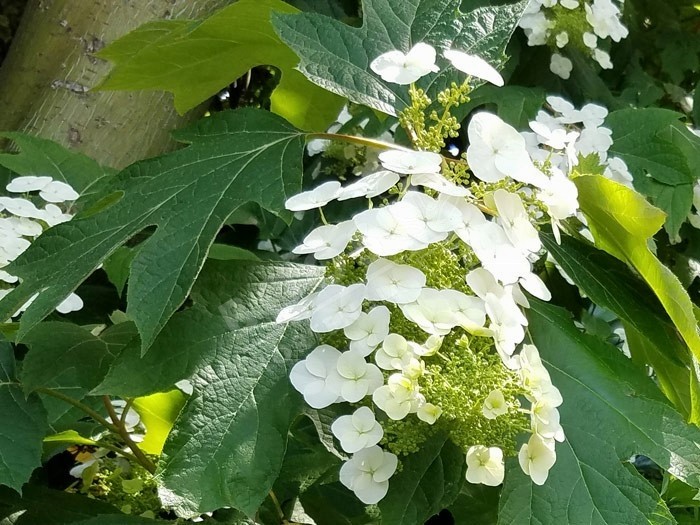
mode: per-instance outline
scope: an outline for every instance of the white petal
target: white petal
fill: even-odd
[[[454,50],[447,50],[444,55],[453,65],[457,69],[467,74],[487,81],[495,85],[500,87],[504,85],[504,80],[498,71],[480,57],[473,55],[469,55],[463,52]]]

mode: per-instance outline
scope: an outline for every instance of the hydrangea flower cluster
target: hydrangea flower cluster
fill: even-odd
[[[0,196],[0,281],[5,283],[5,287],[0,289],[0,300],[11,291],[10,286],[18,282],[18,278],[1,269],[15,259],[29,247],[32,241],[42,233],[44,229],[70,220],[72,216],[69,212],[72,202],[80,196],[70,185],[47,176],[21,176],[13,179],[6,186],[6,192],[24,195],[20,197]],[[61,313],[67,313],[81,309],[84,303],[76,294],[72,293],[57,306],[56,310]],[[32,298],[16,312],[15,316],[25,310],[34,299]],[[42,209],[34,203],[40,200],[46,203]]]
[[[600,40],[610,39],[617,42],[628,36],[628,30],[621,21],[621,10],[622,0],[618,2],[611,0],[531,0],[519,24],[524,30],[527,37],[529,46],[547,45],[554,51],[551,57],[550,70],[563,79],[568,79],[573,68],[571,60],[558,51],[570,46],[589,56],[605,69],[613,69],[609,53],[599,47]]]
[[[549,220],[556,224],[577,214],[576,186],[554,164],[534,162],[526,138],[494,114],[477,112],[468,123],[469,147],[461,159],[447,159],[439,154],[445,139],[460,129],[448,109],[468,99],[469,79],[440,93],[437,100],[444,108],[443,115],[424,112],[433,102],[411,83],[437,70],[435,49],[421,42],[406,54],[394,50],[372,61],[371,69],[387,81],[410,85],[412,105],[400,112],[400,120],[419,151],[394,146],[378,155],[381,169],[347,185],[332,180],[288,199],[287,208],[297,212],[320,209],[335,200],[367,199],[368,208],[337,224],[326,223],[309,233],[294,252],[328,262],[326,286],[278,313],[277,323],[306,320],[322,342],[292,368],[289,379],[311,407],[321,409],[340,402],[356,405],[353,412],[338,417],[330,428],[349,458],[340,469],[340,481],[368,505],[383,499],[401,456],[413,452],[438,432],[444,432],[464,451],[467,466],[466,477],[469,482],[497,486],[505,479],[504,457],[517,455],[522,469],[536,484],[543,484],[556,460],[555,442],[565,440],[557,411],[563,400],[542,363],[537,348],[526,341],[528,299],[523,290],[545,301],[552,297],[534,267],[545,256],[536,228]],[[444,54],[456,69],[500,86],[504,82],[496,70],[479,58],[452,49]],[[550,137],[536,148],[558,155]]]

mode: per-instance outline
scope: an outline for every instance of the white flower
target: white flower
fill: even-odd
[[[388,260],[380,258],[369,265],[367,272],[366,299],[376,301],[387,301],[398,304],[406,304],[416,300],[425,284],[427,278],[420,270],[408,265],[398,264]]]
[[[438,173],[420,173],[412,175],[410,179],[410,184],[416,186],[424,186],[435,190],[443,194],[451,196],[460,197],[471,195],[470,191],[466,188],[459,186],[445,178],[444,176]]]
[[[315,229],[304,238],[303,244],[294,248],[293,253],[298,254],[313,254],[315,259],[320,260],[330,259],[342,253],[345,249],[355,233],[357,229],[353,221],[348,220],[335,225],[324,225]]]
[[[474,175],[485,182],[496,182],[508,176],[522,182],[535,184],[545,176],[535,168],[527,152],[525,140],[516,129],[507,124],[496,115],[486,112],[479,112],[472,117],[468,127],[468,136],[470,145],[467,149],[467,160]]]
[[[610,55],[606,52],[600,49],[594,49],[593,52],[593,57],[596,62],[604,69],[613,69],[613,65],[610,58]]]
[[[549,471],[556,461],[556,454],[554,450],[554,445],[547,442],[536,434],[533,434],[527,444],[523,444],[518,455],[520,465],[524,473],[530,476],[533,482],[538,485],[543,485],[547,479]]]
[[[590,32],[584,32],[582,36],[583,44],[592,49],[595,49],[597,46],[597,38],[595,34]]]
[[[358,352],[350,350],[342,353],[337,362],[336,369],[337,373],[329,375],[328,382],[332,389],[337,390],[344,401],[356,403],[366,396],[372,393],[383,384],[383,376],[379,368],[375,365],[366,362],[363,355]]]
[[[14,178],[6,187],[7,192],[22,193],[34,191],[39,191],[52,182],[53,178],[46,176],[22,176]]]
[[[354,323],[349,326],[344,328],[344,333],[347,338],[351,340],[350,345],[350,350],[359,352],[364,356],[369,355],[378,345],[382,343],[389,333],[390,312],[386,306],[381,305],[374,308],[368,313],[362,312],[360,316]]]
[[[462,215],[461,224],[453,231],[466,243],[471,245],[471,232],[488,221],[482,212],[474,205],[465,201],[464,199],[442,194],[438,199],[438,203],[449,203],[458,209]]]
[[[279,313],[276,319],[276,323],[285,323],[287,322],[301,320],[310,318],[313,312],[314,303],[319,293],[312,293],[297,303],[283,308]]]
[[[479,484],[483,484],[489,486],[498,486],[503,482],[504,472],[503,451],[497,447],[486,447],[482,445],[476,445],[469,448],[466,457],[467,467],[466,478],[470,483]]]
[[[337,197],[341,190],[341,184],[337,181],[330,181],[320,185],[312,190],[300,193],[289,198],[285,203],[285,208],[291,211],[302,211],[317,208],[324,206]]]
[[[564,174],[556,169],[549,180],[549,184],[537,193],[537,198],[547,206],[547,211],[551,218],[553,232],[558,243],[560,242],[559,221],[575,215],[578,209],[578,191],[576,185]]]
[[[558,127],[553,129],[542,123],[537,121],[533,121],[529,123],[530,128],[537,134],[540,142],[554,149],[561,150],[571,147],[578,137],[580,133],[573,131],[568,133],[564,128]]]
[[[375,360],[378,366],[385,370],[402,370],[404,366],[408,363],[413,356],[412,348],[403,336],[391,333],[385,338],[380,349],[375,353]]]
[[[395,185],[400,179],[399,175],[391,171],[382,170],[378,172],[364,176],[360,180],[341,189],[339,194],[336,199],[340,201],[360,197],[372,198],[385,192]]]
[[[499,390],[492,390],[485,400],[482,409],[482,414],[488,419],[495,419],[499,416],[508,413],[508,407],[503,393]]]
[[[366,287],[362,284],[353,284],[348,287],[337,285],[330,285],[323,289],[316,298],[311,319],[311,329],[317,333],[324,333],[344,328],[350,325],[360,317]]]
[[[333,434],[339,441],[343,450],[349,453],[355,453],[362,449],[371,447],[378,444],[383,436],[383,430],[380,424],[376,421],[373,411],[367,407],[360,407],[351,415],[342,416],[335,420],[331,426],[331,430]]]
[[[404,251],[413,251],[425,248],[426,244],[417,240],[410,235],[410,228],[405,224],[406,217],[415,217],[418,213],[414,206],[403,202],[399,202],[388,206],[367,210],[354,216],[353,219],[358,229],[363,235],[362,242],[365,247],[377,255],[382,256],[394,255]]]
[[[290,380],[295,389],[302,394],[307,404],[316,409],[325,408],[338,400],[339,392],[329,378],[337,373],[336,366],[341,354],[338,350],[329,345],[321,345],[316,348],[303,360],[295,364],[290,373]]]
[[[121,419],[123,419],[126,428],[129,433],[133,432],[140,422],[140,415],[131,407],[130,407],[125,417],[123,417],[124,409],[126,406],[126,401],[119,399],[111,400],[111,403],[117,416]]]
[[[487,222],[472,230],[470,236],[470,245],[481,262],[483,267],[504,284],[511,284],[517,282],[519,278],[523,277],[531,273],[531,265],[525,254],[518,248],[512,245],[503,227],[495,222]]]
[[[561,31],[563,32],[558,33],[556,37],[555,43],[558,48],[562,48],[566,46],[568,44],[569,40],[569,36],[567,32],[565,31]]]
[[[378,388],[373,394],[373,402],[393,420],[400,420],[406,417],[410,412],[415,412],[423,401],[422,395],[418,394],[417,386],[411,379],[406,377],[400,373],[391,375],[388,379],[387,384]]]
[[[399,305],[405,317],[416,324],[427,333],[440,336],[447,335],[457,323],[456,317],[452,309],[451,301],[447,301],[445,296],[440,293],[442,292],[432,288],[424,288],[416,302],[407,304]]]
[[[580,111],[575,109],[575,107],[568,101],[562,97],[550,95],[546,97],[546,101],[551,107],[553,111],[561,114],[561,116],[554,119],[554,122],[566,124],[581,122],[581,118]],[[539,112],[536,121],[544,122],[541,118],[552,118],[543,112]]]
[[[609,0],[596,0],[590,5],[585,3],[586,19],[593,28],[597,36],[601,38],[610,38],[616,42],[618,42],[622,39],[627,37],[628,33],[627,29],[619,20],[620,10]]]
[[[500,87],[504,85],[504,80],[497,70],[480,57],[474,55],[470,55],[460,51],[452,50],[444,51],[444,56],[450,61],[455,68],[469,75],[489,82]]]
[[[430,403],[423,403],[418,409],[416,414],[419,419],[431,425],[435,423],[442,413],[442,409],[440,407]]]
[[[562,428],[560,424],[560,416],[558,410],[545,401],[540,400],[532,404],[531,411],[531,425],[533,432],[548,440],[554,439],[560,442],[564,441],[565,436]]]
[[[624,161],[618,157],[612,157],[607,159],[606,166],[604,172],[605,177],[633,189],[633,177]]]
[[[10,213],[19,217],[36,218],[42,218],[42,213],[31,201],[21,198],[12,198],[2,196],[4,197],[0,197],[0,210],[5,209]]]
[[[69,221],[72,217],[72,215],[63,213],[63,211],[59,207],[54,204],[47,204],[43,210],[39,210],[38,217],[34,217],[44,221],[50,226],[55,226],[55,225]]]
[[[436,51],[432,46],[421,42],[413,46],[409,52],[405,54],[397,50],[390,51],[379,56],[371,62],[370,68],[384,80],[388,82],[404,85],[411,84],[427,74],[431,72],[436,72],[440,70],[435,63],[436,57]]]
[[[69,296],[57,305],[56,310],[60,313],[65,314],[76,311],[80,310],[84,305],[83,301],[79,296],[72,292]]]
[[[580,116],[580,120],[584,125],[584,127],[597,127],[602,125],[608,114],[608,110],[603,106],[592,103],[585,104],[579,112]]]
[[[502,189],[498,189],[493,194],[493,200],[499,215],[499,221],[503,228],[511,244],[525,253],[534,253],[540,250],[541,244],[537,231],[531,223],[529,216],[525,209],[520,196]]]
[[[400,216],[408,230],[410,236],[422,243],[430,244],[444,240],[448,233],[457,229],[462,225],[461,214],[458,209],[446,202],[439,202],[426,194],[418,192],[408,192],[400,203],[410,205],[413,209],[406,207],[401,208],[402,212]]]
[[[578,0],[560,0],[560,4],[564,7],[568,9],[572,10],[577,8],[579,4]]]
[[[375,504],[385,496],[388,490],[389,480],[396,470],[398,463],[397,455],[382,450],[378,445],[360,450],[354,454],[352,458],[341,466],[340,473],[340,482],[354,492],[357,497],[365,504]]]
[[[596,152],[603,163],[607,157],[607,151],[613,143],[611,136],[613,132],[609,129],[604,127],[598,127],[594,128],[588,127],[583,129],[577,142],[576,146],[581,155],[586,156]]]
[[[70,185],[60,181],[52,181],[40,190],[39,196],[46,201],[52,203],[57,203],[75,200],[80,196]]]
[[[534,345],[525,344],[517,357],[523,386],[529,391],[528,398],[535,403],[540,402],[544,402],[553,407],[557,407],[561,405],[563,401],[559,390],[553,385],[549,374],[542,362],[537,349]]]
[[[404,174],[436,173],[440,172],[442,157],[437,153],[422,151],[388,150],[379,154],[379,159],[385,169]]]
[[[552,29],[556,23],[554,20],[548,20],[544,12],[539,10],[535,1],[529,4],[532,9],[527,9],[524,15],[519,22],[519,26],[523,28],[528,39],[528,46],[537,46],[546,44],[550,29]]]
[[[570,78],[570,74],[573,68],[571,60],[557,53],[553,53],[551,57],[550,66],[551,72],[555,74],[561,78],[566,80]]]

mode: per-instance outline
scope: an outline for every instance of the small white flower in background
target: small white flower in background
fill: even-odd
[[[28,200],[23,198],[0,197],[0,210],[4,209],[8,212],[19,217],[38,219],[42,218],[42,212],[37,208],[35,204]]]
[[[385,81],[402,85],[411,84],[429,73],[439,71],[439,67],[435,64],[436,58],[436,51],[432,46],[421,42],[413,46],[409,52],[405,54],[397,50],[390,51],[381,55],[373,60],[370,65],[370,68]]]
[[[311,329],[317,333],[325,333],[344,328],[350,325],[360,317],[366,287],[362,284],[354,284],[347,287],[336,285],[330,285],[323,289],[316,298],[311,319]]]
[[[389,330],[390,312],[386,306],[381,305],[374,308],[367,313],[362,312],[360,316],[354,323],[349,326],[344,328],[344,334],[350,341],[350,350],[359,352],[365,357],[371,354],[378,345],[382,343],[389,334]]]
[[[503,393],[499,390],[492,390],[483,403],[482,414],[488,419],[495,419],[499,416],[508,412],[508,407]]]
[[[405,194],[401,204],[409,204],[413,209],[404,206],[402,217],[411,237],[423,243],[429,244],[446,239],[449,233],[460,227],[461,223],[461,214],[458,209],[448,203],[441,203],[424,193],[411,191]]]
[[[341,184],[337,181],[330,181],[320,185],[312,190],[300,193],[289,198],[285,203],[286,210],[294,211],[303,211],[321,207],[327,204],[338,196],[341,190]]]
[[[542,246],[537,231],[531,223],[528,213],[525,209],[520,196],[502,189],[498,189],[493,194],[493,200],[499,215],[498,218],[511,244],[525,253],[534,253],[540,250]]]
[[[364,357],[361,353],[351,350],[342,353],[337,362],[336,367],[336,374],[331,374],[328,378],[328,384],[334,389],[338,391],[343,400],[351,403],[358,402],[366,396],[371,394],[383,384],[383,376],[380,370],[376,365],[366,362]]]
[[[503,482],[505,470],[502,450],[497,447],[486,447],[482,445],[476,445],[469,448],[466,457],[467,467],[466,478],[470,483],[483,484],[489,486],[498,486]]]
[[[610,55],[606,52],[600,49],[595,49],[593,52],[593,57],[596,62],[604,69],[613,69],[613,65],[611,61]]]
[[[342,188],[337,197],[338,201],[347,200],[353,198],[362,197],[371,198],[384,193],[395,185],[400,179],[399,175],[391,171],[383,170],[363,177],[354,183]]]
[[[560,4],[564,7],[571,10],[576,9],[579,5],[579,4],[578,0],[560,0]]]
[[[560,417],[557,408],[552,406],[545,401],[540,400],[532,404],[531,411],[531,421],[532,431],[547,440],[555,439],[560,442],[564,441],[564,435],[563,430],[560,424]]]
[[[439,173],[441,168],[442,160],[442,156],[437,153],[421,151],[411,151],[389,150],[379,154],[379,159],[383,167],[388,170],[402,174]]]
[[[121,421],[123,418],[126,430],[130,433],[134,431],[141,421],[139,414],[130,406],[124,418],[124,410],[126,407],[126,401],[119,399],[115,399],[111,401],[115,413]]]
[[[338,350],[329,345],[321,345],[316,348],[303,360],[295,364],[290,373],[290,380],[295,389],[303,395],[306,402],[310,406],[317,409],[324,408],[336,402],[339,397],[339,393],[329,381],[329,377],[337,373],[336,366],[341,354]]]
[[[565,80],[570,78],[571,71],[573,70],[573,65],[570,59],[560,54],[556,53],[551,55],[550,68],[551,72],[555,74],[561,78]]]
[[[365,297],[369,300],[386,301],[398,304],[404,304],[414,302],[418,297],[426,282],[426,277],[421,271],[409,265],[397,264],[386,259],[379,258],[369,265],[367,272],[367,284]]]
[[[366,504],[374,504],[381,500],[387,493],[389,484],[389,478],[395,473],[398,463],[397,455],[382,450],[378,445],[357,451],[349,461],[343,464],[340,470],[340,482],[354,492],[360,501]]]
[[[345,221],[336,225],[324,225],[317,228],[305,237],[302,245],[298,246],[293,249],[293,253],[298,254],[313,254],[315,259],[320,260],[330,259],[338,255],[343,252],[357,230],[355,224],[351,221]]]
[[[384,434],[382,427],[376,420],[373,412],[367,407],[359,407],[352,415],[341,416],[332,423],[331,428],[332,433],[340,442],[341,446],[345,452],[354,453],[362,449],[371,447],[378,444]]]
[[[472,55],[456,50],[449,50],[444,52],[444,56],[449,60],[456,69],[470,76],[476,77],[491,83],[499,87],[504,86],[504,80],[498,71],[487,62],[478,56]]]
[[[592,49],[595,49],[597,46],[597,36],[593,33],[589,32],[585,32],[582,36],[583,44]]]
[[[520,465],[524,473],[530,476],[533,482],[538,485],[543,485],[547,478],[549,471],[556,461],[556,455],[553,442],[549,442],[536,434],[533,434],[527,443],[522,445],[518,456]]]

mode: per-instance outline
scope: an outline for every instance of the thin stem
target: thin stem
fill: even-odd
[[[125,426],[126,419],[128,414],[128,412],[131,408],[134,402],[135,398],[129,398],[128,400],[127,398],[120,420],[120,425]]]
[[[73,398],[55,390],[47,388],[38,388],[36,391],[59,399],[75,407],[84,412],[100,424],[109,430],[116,433],[118,430],[116,426],[110,423],[97,412],[88,406]]]
[[[156,468],[154,464],[132,440],[125,426],[116,413],[109,397],[110,396],[103,396],[103,402],[108,413],[116,428],[117,432],[131,450],[138,461],[149,473],[154,474],[156,470]]]
[[[96,441],[95,446],[109,450],[126,458],[136,463],[139,463],[138,459],[132,454],[123,450],[118,447],[102,441]]]
[[[278,515],[281,521],[281,523],[286,523],[286,518],[278,499],[275,494],[274,491],[270,490],[269,495],[269,496],[275,507],[278,513]]]

